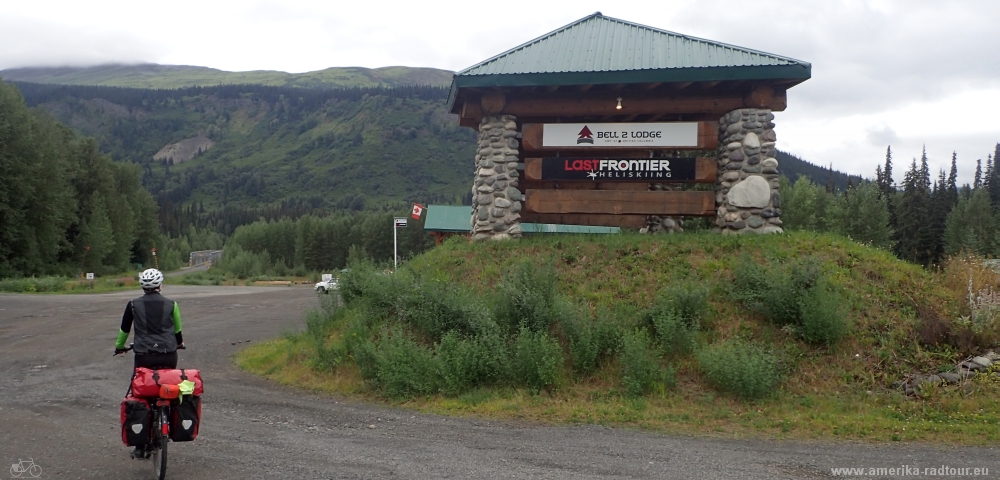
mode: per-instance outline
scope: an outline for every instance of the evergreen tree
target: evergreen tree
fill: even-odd
[[[950,169],[947,180],[948,200],[948,212],[957,202],[958,196],[957,173],[957,152],[953,152],[952,160]]]
[[[1000,205],[1000,165],[997,164],[997,159],[990,156],[988,156],[987,164],[988,176],[987,174],[988,182],[986,186],[991,202],[994,207]]]
[[[924,157],[921,167],[917,166],[916,158],[912,162],[911,167],[904,175],[902,195],[898,196],[896,208],[897,222],[895,242],[896,254],[902,259],[925,265],[929,264],[933,247],[929,225],[930,215],[929,206],[930,202],[929,179],[924,175],[926,162]]]
[[[986,169],[983,176],[982,188],[988,192],[992,190],[993,170],[994,168],[992,158],[988,156],[988,159],[986,165]]]
[[[974,189],[970,198],[961,197],[947,218],[944,236],[945,253],[949,255],[968,253],[985,256],[992,256],[996,254],[995,241],[996,217],[990,205],[988,193],[983,189]]]
[[[878,185],[880,193],[883,197],[890,198],[895,191],[894,181],[892,177],[892,157],[891,146],[889,146],[886,153],[885,166],[881,171],[882,173]]]
[[[972,187],[974,189],[978,189],[982,188],[982,164],[981,159],[977,159],[977,164],[974,177],[974,181]]]

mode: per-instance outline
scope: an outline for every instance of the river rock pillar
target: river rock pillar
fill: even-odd
[[[774,114],[768,109],[747,108],[733,111],[720,118],[720,139],[718,155],[718,174],[716,182],[716,229],[725,234],[760,233],[782,233],[779,186],[778,162],[775,158]]]
[[[520,215],[522,196],[517,188],[518,184],[519,146],[516,117],[512,115],[487,115],[482,119],[479,129],[479,137],[474,184],[472,188],[473,204],[471,223],[472,240],[501,240],[521,237]]]

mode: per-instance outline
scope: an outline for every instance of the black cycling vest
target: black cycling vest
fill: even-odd
[[[161,295],[157,291],[132,300],[134,336],[134,353],[138,354],[161,353],[170,353],[177,351],[177,343],[174,333],[174,323],[172,317],[175,302]]]

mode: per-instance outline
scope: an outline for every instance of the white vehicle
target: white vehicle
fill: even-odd
[[[331,292],[329,291],[338,289],[337,278],[327,278],[315,284],[314,288],[316,292],[325,294]]]

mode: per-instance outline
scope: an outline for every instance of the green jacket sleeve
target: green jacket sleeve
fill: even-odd
[[[182,324],[180,311],[179,304],[175,301],[174,306],[172,313],[172,317],[174,324],[174,333],[180,333],[182,330]]]
[[[125,349],[125,343],[130,333],[120,330],[117,337],[116,343],[115,345],[116,349]]]

